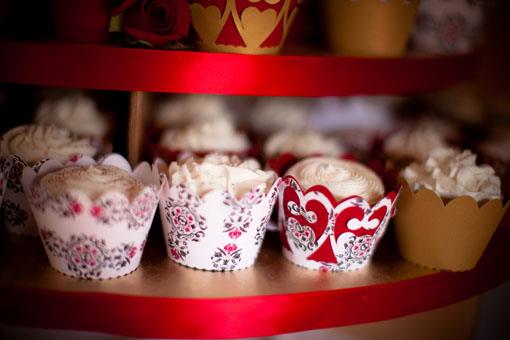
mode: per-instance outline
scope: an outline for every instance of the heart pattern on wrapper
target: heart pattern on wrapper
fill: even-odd
[[[390,218],[394,215],[394,206],[398,194],[392,191],[377,203],[371,207],[365,200],[358,196],[352,196],[337,202],[328,189],[322,186],[315,186],[306,191],[302,190],[297,181],[292,176],[286,176],[280,186],[279,207],[279,222],[284,254],[291,262],[309,269],[320,269],[332,271],[342,271],[358,269],[367,264],[385,230]]]

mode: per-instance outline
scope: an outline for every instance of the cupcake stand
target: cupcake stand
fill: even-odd
[[[396,334],[427,338],[441,336],[452,338],[469,337],[475,320],[479,295],[501,284],[510,278],[507,260],[509,255],[510,227],[508,219],[497,232],[479,264],[472,270],[460,273],[440,272],[416,267],[398,257],[390,232],[384,239],[372,263],[365,269],[350,273],[331,273],[308,271],[295,266],[282,257],[276,235],[268,235],[255,267],[236,272],[216,273],[187,269],[167,260],[157,221],[151,234],[140,268],[129,276],[107,281],[88,281],[69,278],[51,270],[39,239],[22,238],[4,234],[0,242],[0,325],[90,331],[145,338],[189,338],[256,337],[343,326],[336,334],[363,336]],[[0,50],[0,82],[90,89],[131,91],[131,107],[129,117],[129,159],[133,164],[139,160],[151,92],[198,93],[233,95],[298,96],[344,96],[368,94],[413,94],[441,89],[476,77],[479,61],[475,55],[413,56],[393,59],[304,56],[254,56],[216,53],[145,50],[96,45],[4,42]]]

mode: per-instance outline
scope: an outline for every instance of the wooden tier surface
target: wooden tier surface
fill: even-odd
[[[156,92],[194,93],[238,95],[301,96],[338,96],[388,94],[408,94],[438,90],[476,77],[480,60],[474,55],[407,56],[400,58],[363,58],[328,56],[264,56],[181,51],[124,48],[106,45],[11,42],[5,41],[0,43],[0,82],[91,89]]]
[[[385,320],[445,306],[479,294],[507,280],[510,276],[508,265],[510,228],[500,228],[478,266],[471,271],[459,273],[440,272],[416,267],[399,258],[394,245],[391,233],[384,239],[371,264],[363,270],[345,273],[334,273],[311,271],[300,268],[285,260],[280,253],[277,235],[268,233],[264,246],[254,267],[236,272],[215,273],[190,269],[175,264],[166,257],[163,241],[159,230],[152,230],[140,268],[133,273],[122,278],[102,281],[91,281],[75,279],[59,274],[50,267],[39,240],[4,234],[0,249],[0,323],[34,327],[97,331],[136,337],[175,338],[253,337]]]

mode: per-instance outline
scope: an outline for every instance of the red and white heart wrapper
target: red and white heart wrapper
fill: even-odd
[[[399,193],[391,192],[371,207],[365,200],[358,196],[349,197],[338,202],[326,187],[318,185],[304,191],[292,176],[285,176],[280,186],[279,193],[279,224],[284,256],[293,263],[308,269],[334,271],[348,271],[358,269],[367,265],[385,231],[390,218],[394,215],[394,206]]]
[[[156,160],[155,165],[160,171],[160,178],[162,186],[162,191],[159,205],[162,225],[167,252],[170,259],[177,263],[191,268],[214,271],[233,271],[253,266],[262,244],[265,235],[266,229],[277,195],[278,187],[281,180],[279,177],[266,194],[261,188],[254,188],[238,199],[226,191],[214,190],[207,193],[201,197],[197,195],[184,184],[169,186],[166,174],[168,167],[162,160]]]
[[[27,199],[38,226],[38,230],[51,266],[58,271],[69,276],[85,279],[108,279],[129,274],[137,268],[140,262],[146,241],[158,204],[161,187],[154,177],[150,165],[145,162],[138,165],[133,172],[126,159],[119,155],[113,154],[98,162],[88,157],[79,158],[73,165],[85,166],[95,164],[111,165],[130,172],[146,186],[131,202],[123,193],[113,191],[102,194],[100,198],[93,200],[84,193],[71,190],[56,198],[52,197],[37,184],[37,180],[43,175],[64,167],[61,163],[51,160],[44,162],[37,173],[32,168],[24,168],[22,180],[23,186],[27,195]]]

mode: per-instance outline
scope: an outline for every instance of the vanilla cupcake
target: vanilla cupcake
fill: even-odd
[[[300,161],[288,170],[280,187],[279,204],[279,220],[284,256],[292,262],[309,269],[320,269],[336,271],[343,271],[361,268],[367,264],[391,217],[397,193],[391,192],[385,196],[385,189],[382,181],[372,170],[357,162],[324,157],[313,157]]]
[[[223,96],[205,95],[179,95],[162,101],[156,107],[154,114],[154,125],[158,128],[173,128],[185,126],[192,124],[219,120],[232,122],[232,113]]]
[[[84,137],[91,137],[101,141],[108,131],[108,125],[106,117],[98,110],[96,104],[93,99],[82,94],[66,95],[56,99],[49,99],[42,102],[37,109],[35,116],[35,123],[41,125],[54,125],[58,127],[66,129],[76,135]]]
[[[254,132],[262,136],[266,136],[271,134],[280,130],[304,130],[307,126],[311,108],[309,100],[300,98],[280,97],[268,97],[259,99],[254,106],[250,116],[249,125]]]
[[[399,167],[403,167],[409,164],[413,161],[424,161],[432,150],[439,148],[446,147],[450,140],[454,140],[458,138],[457,130],[453,127],[445,123],[433,120],[423,120],[415,124],[406,126],[387,137],[384,142],[383,147],[384,154],[391,160],[396,163]]]
[[[236,270],[251,266],[255,261],[265,234],[265,229],[277,195],[278,178],[274,172],[260,170],[259,164],[254,160],[241,161],[238,157],[212,154],[202,158],[189,158],[183,161],[171,163],[169,167],[159,161],[155,162],[168,184],[163,183],[163,192],[160,202],[160,210],[168,256],[177,263],[194,268],[217,271]]]
[[[403,170],[402,176],[406,183],[399,202],[399,212],[396,217],[396,234],[401,255],[409,261],[430,268],[457,271],[469,270],[475,266],[484,251],[508,206],[503,206],[501,199],[501,183],[491,166],[476,164],[476,155],[467,150],[461,152],[448,148],[441,148],[433,151],[425,162],[412,164]]]
[[[125,275],[135,270],[139,265],[147,237],[159,200],[159,185],[152,174],[150,167],[147,163],[143,163],[132,172],[128,162],[119,155],[110,155],[97,165],[91,158],[83,158],[73,165],[65,166],[51,160],[43,164],[37,174],[30,168],[25,169],[23,175],[23,183],[31,209],[37,222],[39,233],[51,266],[58,271],[69,276],[85,279],[107,279]]]
[[[214,120],[190,125],[182,128],[168,129],[162,133],[159,144],[165,149],[173,151],[189,153],[205,154],[211,152],[220,152],[236,154],[245,154],[248,150],[250,146],[249,140],[244,133],[236,131],[232,124],[223,120]]]
[[[335,157],[341,155],[344,151],[340,144],[334,139],[313,131],[299,131],[285,130],[273,134],[268,138],[264,146],[264,156],[268,158],[280,155],[286,153],[291,153],[297,157],[302,158],[314,155],[319,155]]]
[[[6,176],[7,184],[3,204],[5,225],[10,232],[23,235],[37,235],[36,226],[26,200],[20,180],[22,172],[25,167],[31,167],[36,171],[46,159],[52,159],[63,163],[81,156],[94,156],[97,152],[97,148],[92,145],[90,139],[82,139],[73,135],[67,130],[53,126],[23,125],[14,128],[6,132],[0,140],[1,170]]]

